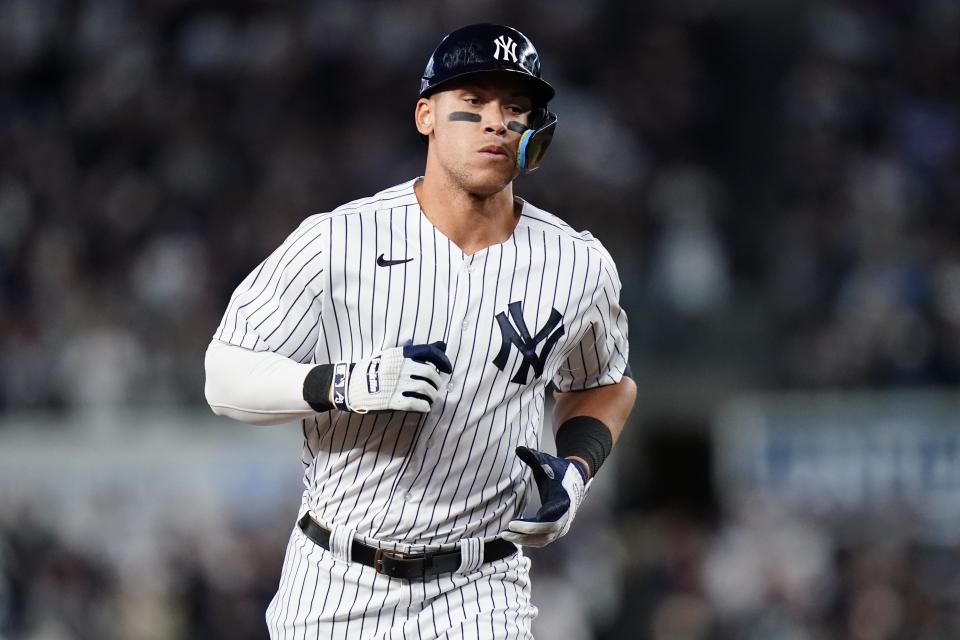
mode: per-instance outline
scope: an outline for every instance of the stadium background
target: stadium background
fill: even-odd
[[[517,193],[601,238],[619,264],[640,398],[630,426],[567,539],[533,553],[539,637],[686,640],[940,639],[960,636],[960,443],[956,389],[960,368],[960,4],[952,0],[755,0],[360,2],[329,0],[296,3],[99,0],[3,0],[0,11],[0,639],[265,638],[261,615],[275,584],[299,494],[296,426],[262,429],[215,419],[203,403],[202,353],[233,288],[303,217],[418,175],[424,158],[411,119],[419,72],[442,32],[480,19],[512,24],[534,38],[557,94],[560,129],[542,170],[517,184]]]

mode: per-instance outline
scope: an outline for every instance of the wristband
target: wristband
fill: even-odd
[[[337,362],[333,370],[332,395],[332,400],[335,408],[342,411],[350,411],[347,399],[347,394],[348,374],[350,365],[346,362]]]
[[[316,365],[308,372],[303,384],[303,398],[315,412],[323,412],[331,410],[335,407],[330,401],[329,396],[334,373],[334,366],[330,364]]]
[[[601,420],[588,416],[576,416],[562,423],[556,432],[555,438],[558,457],[564,458],[575,456],[584,459],[589,466],[591,476],[595,477],[598,470],[612,450],[613,442],[611,431]]]

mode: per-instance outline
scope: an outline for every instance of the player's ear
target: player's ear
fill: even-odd
[[[416,104],[415,115],[415,122],[419,133],[428,137],[433,132],[434,122],[434,107],[432,101],[427,98],[420,98]]]

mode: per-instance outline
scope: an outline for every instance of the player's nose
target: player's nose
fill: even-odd
[[[492,133],[499,135],[504,135],[507,130],[507,123],[503,107],[498,100],[492,100],[486,104],[482,114],[485,132]]]

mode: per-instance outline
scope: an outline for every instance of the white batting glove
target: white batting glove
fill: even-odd
[[[423,345],[410,345],[387,349],[355,363],[340,362],[335,365],[331,399],[335,407],[341,410],[359,413],[388,410],[427,413],[445,386],[452,371],[452,364],[444,352],[446,346],[442,341]]]
[[[502,534],[502,538],[519,545],[538,547],[543,547],[563,536],[567,533],[590,484],[585,472],[579,464],[522,446],[516,449],[517,456],[532,469],[540,494],[541,506],[534,517],[515,519],[508,524],[508,529]]]

